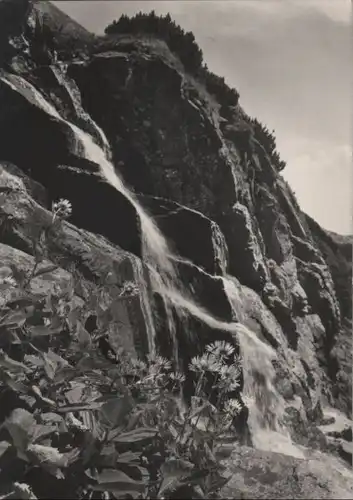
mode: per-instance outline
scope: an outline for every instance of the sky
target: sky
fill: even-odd
[[[170,13],[172,17],[183,29],[192,31],[203,52],[205,61],[211,71],[225,77],[226,82],[240,92],[240,103],[247,113],[259,120],[275,133],[278,150],[288,166],[282,173],[296,194],[302,209],[318,221],[324,228],[343,234],[353,234],[353,176],[351,150],[351,123],[352,59],[351,0],[172,0],[108,1],[102,0],[78,1],[52,2],[86,28],[96,33],[103,33],[106,26],[123,13],[132,15],[141,10],[148,12],[153,9],[159,14]]]

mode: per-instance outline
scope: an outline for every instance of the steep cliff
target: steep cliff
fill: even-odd
[[[351,245],[338,242],[300,210],[291,191],[253,130],[250,119],[239,105],[229,106],[207,90],[203,82],[191,75],[163,41],[152,38],[123,36],[97,40],[74,23],[69,30],[66,20],[46,2],[18,2],[16,14],[5,0],[1,2],[0,9],[10,10],[14,16],[1,43],[0,104],[0,186],[1,256],[19,267],[30,265],[32,231],[36,223],[47,224],[51,202],[61,197],[71,200],[73,207],[72,217],[59,233],[48,233],[48,260],[59,264],[58,277],[47,278],[52,282],[75,270],[87,286],[93,289],[110,275],[110,308],[115,314],[110,333],[112,342],[143,355],[155,349],[178,363],[187,374],[190,357],[200,353],[208,341],[222,338],[238,346],[244,359],[242,388],[245,395],[260,394],[253,404],[262,407],[265,420],[249,405],[249,420],[245,408],[237,424],[241,435],[248,424],[255,446],[264,447],[262,430],[284,431],[279,418],[287,419],[293,440],[303,444],[303,432],[293,430],[293,421],[320,423],[326,405],[336,407],[351,417],[351,258]],[[113,296],[126,280],[134,281],[144,293],[127,305],[115,305]],[[71,45],[78,48],[74,57],[68,56]],[[66,22],[66,34],[58,28]]]

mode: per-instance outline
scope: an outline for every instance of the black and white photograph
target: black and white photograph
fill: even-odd
[[[352,0],[0,0],[0,499],[140,500],[225,499],[353,499],[352,386],[352,254],[353,230],[352,101]]]

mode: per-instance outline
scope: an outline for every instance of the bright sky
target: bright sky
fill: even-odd
[[[351,159],[351,95],[352,85],[351,5],[350,0],[184,0],[165,1],[161,0],[119,1],[92,0],[88,2],[52,2],[91,31],[102,33],[107,24],[124,13],[132,15],[141,10],[148,12],[153,9],[160,14],[170,13],[173,19],[185,29],[192,31],[204,53],[204,59],[212,71],[226,78],[227,82],[239,90],[241,104],[247,112],[275,131],[279,152],[288,165],[283,173],[295,192],[303,209],[326,228],[344,234],[353,234],[352,214],[353,210],[353,179]]]

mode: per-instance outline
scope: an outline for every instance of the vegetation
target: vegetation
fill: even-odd
[[[218,97],[222,105],[238,105],[239,94],[236,90],[228,87],[225,82],[224,78],[218,76],[208,70],[207,65],[203,63],[203,55],[202,51],[196,42],[192,32],[186,32],[172,20],[170,14],[163,16],[157,16],[154,10],[147,14],[141,12],[130,18],[125,15],[121,16],[118,21],[113,21],[105,30],[106,35],[125,35],[129,34],[133,35],[142,34],[151,35],[165,41],[172,53],[176,55],[190,74],[197,76],[202,79],[208,91]]]
[[[274,134],[270,132],[268,128],[262,124],[256,119],[250,119],[250,123],[252,126],[255,138],[260,142],[267,152],[270,158],[272,163],[278,171],[282,171],[286,167],[286,162],[281,159],[279,154],[277,150],[276,141]]]
[[[173,369],[172,362],[154,353],[138,360],[122,350],[113,351],[106,334],[108,323],[101,300],[106,292],[103,285],[97,294],[78,302],[77,289],[84,284],[73,283],[65,289],[57,287],[45,298],[32,293],[31,283],[43,272],[38,265],[44,260],[47,230],[38,229],[34,243],[35,264],[28,274],[5,267],[0,268],[0,417],[0,499],[69,498],[105,499],[116,498],[215,498],[219,489],[226,483],[218,460],[223,436],[231,429],[234,417],[241,410],[238,401],[227,398],[227,394],[238,386],[239,360],[234,354],[234,347],[224,342],[210,344],[203,355],[192,359],[189,368],[195,375],[194,395],[188,408],[184,406],[180,397],[185,375]],[[71,204],[65,199],[53,204],[52,230],[70,216]],[[131,300],[139,291],[135,284],[125,283],[119,294],[120,300]],[[205,392],[210,380],[218,401],[214,407]],[[99,321],[89,321],[93,308]]]

